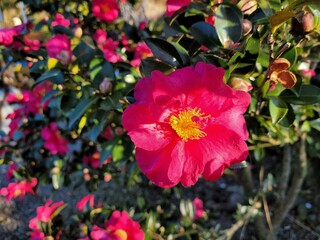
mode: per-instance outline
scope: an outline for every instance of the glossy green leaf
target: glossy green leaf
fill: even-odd
[[[320,88],[317,87],[313,85],[302,85],[301,88],[299,96],[295,96],[297,95],[292,91],[288,89],[284,90],[279,96],[282,100],[286,102],[291,104],[302,105],[306,105],[318,103],[320,102]]]
[[[293,109],[290,104],[287,104],[288,110],[288,111],[284,118],[282,118],[280,122],[278,124],[284,127],[289,128],[293,123],[295,119],[295,114]]]
[[[188,53],[186,49],[181,46],[180,44],[173,42],[171,42],[171,45],[173,45],[177,51],[182,61],[182,65],[185,66],[189,65],[190,63],[190,58]]]
[[[291,46],[290,48],[283,53],[280,57],[285,58],[290,62],[291,66],[292,66],[296,63],[297,57],[297,53],[296,46]]]
[[[295,13],[290,11],[281,11],[273,14],[270,19],[271,29],[272,27],[272,33],[275,33],[278,28],[288,20],[295,16]]]
[[[188,16],[191,16],[205,14],[207,10],[207,4],[195,2],[190,2],[190,3],[187,7],[185,14],[186,18]]]
[[[75,55],[77,59],[77,61],[81,64],[88,64],[93,57],[95,53],[95,49],[91,48],[89,45],[82,41],[74,48],[73,53],[73,55]]]
[[[69,119],[68,128],[71,128],[74,123],[84,114],[91,105],[97,101],[97,99],[96,97],[92,97],[92,98],[85,99],[81,99],[80,101],[73,111],[68,114]]]
[[[53,69],[51,70],[50,70],[41,75],[36,81],[33,86],[34,87],[39,84],[45,81],[45,80],[49,80],[53,83],[58,84],[63,84],[64,82],[64,76],[61,71],[60,69]]]
[[[319,118],[314,120],[309,121],[311,127],[317,130],[318,131],[320,131],[320,119]]]
[[[173,45],[167,41],[159,38],[148,38],[144,40],[156,58],[170,65],[175,67],[179,66],[183,66],[183,61],[181,58],[179,53]]]
[[[242,13],[239,8],[233,5],[232,5],[223,4],[219,5],[215,13],[215,21],[216,31],[220,41],[224,46],[230,40],[234,43],[238,42],[242,36],[242,23],[243,17]]]
[[[212,50],[216,50],[221,44],[215,28],[211,24],[204,22],[200,22],[193,24],[190,29],[189,28],[191,34],[198,43]]]
[[[269,102],[269,111],[271,116],[272,122],[273,124],[277,124],[280,120],[284,118],[288,111],[288,108],[286,103],[280,99],[275,97],[271,97],[270,101]]]
[[[256,149],[255,147],[253,154],[254,152],[254,156],[256,160],[256,161],[260,161],[265,157],[266,153],[264,148],[261,148],[257,147]]]
[[[53,27],[53,33],[58,34],[65,34],[69,36],[73,36],[74,35],[71,29],[69,28],[67,28],[61,25],[57,25]]]
[[[158,70],[166,74],[171,72],[174,70],[173,67],[167,64],[153,58],[147,58],[143,60],[142,61],[140,67],[140,72],[141,72],[143,76],[150,77],[151,77],[151,72],[155,70]]]

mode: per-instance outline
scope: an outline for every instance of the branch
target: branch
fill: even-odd
[[[306,143],[306,135],[304,132],[301,137],[299,148],[299,159],[297,168],[294,173],[291,185],[286,196],[281,201],[279,207],[275,209],[273,219],[272,217],[273,229],[274,231],[268,235],[267,239],[274,239],[283,221],[294,204],[297,197],[301,189],[303,181],[306,175],[307,171],[307,166]]]
[[[284,199],[286,191],[288,187],[288,183],[289,177],[291,170],[291,165],[292,159],[291,148],[289,144],[286,144],[284,147],[283,160],[282,174],[281,174],[279,186],[280,197],[280,201],[282,201]]]

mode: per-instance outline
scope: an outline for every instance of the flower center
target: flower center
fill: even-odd
[[[123,230],[121,229],[117,229],[114,233],[119,237],[121,238],[119,239],[126,240],[128,236],[127,237],[127,233]]]
[[[173,114],[170,118],[169,123],[174,130],[175,130],[179,137],[181,137],[184,141],[188,141],[189,139],[194,140],[196,140],[206,136],[206,132],[205,132],[201,130],[201,126],[198,121],[202,118],[206,118],[210,117],[210,115],[204,116],[205,114],[201,112],[201,108],[192,108],[194,109],[184,110],[181,111],[177,114]]]

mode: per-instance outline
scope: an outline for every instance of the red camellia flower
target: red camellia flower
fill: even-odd
[[[49,125],[41,130],[41,136],[45,142],[43,146],[53,154],[65,154],[68,150],[68,144],[67,140],[62,137],[56,124],[56,123],[51,122]]]
[[[103,21],[110,22],[115,21],[113,20],[117,19],[119,12],[119,8],[117,4],[116,0],[93,0],[92,5],[92,11],[94,16],[99,19]]]
[[[190,0],[167,0],[167,6],[166,15],[170,17],[178,10],[183,7],[188,5],[190,2]]]
[[[48,40],[47,44],[46,42],[46,47],[49,57],[58,59],[62,64],[67,65],[71,63],[72,57],[71,45],[70,41],[66,35],[62,34],[58,34]]]
[[[99,227],[95,225],[92,230],[90,235],[93,240],[104,240],[108,239],[119,240],[144,240],[144,232],[140,229],[140,225],[129,217],[128,213],[124,211],[122,212],[114,211],[111,217],[105,224],[105,229]]]
[[[32,178],[30,183],[29,181],[25,180],[18,182],[11,183],[6,187],[0,189],[0,195],[6,197],[6,201],[10,201],[13,198],[19,197],[19,199],[23,199],[26,193],[34,194],[34,190],[32,189],[37,185],[37,181],[38,182],[36,178]]]
[[[224,69],[200,62],[194,67],[186,67],[165,75],[159,71],[152,71],[152,78],[143,78],[135,86],[135,96],[136,102],[131,105],[124,111],[122,122],[129,135],[136,146],[136,156],[137,162],[143,173],[155,184],[164,188],[172,187],[181,182],[183,186],[189,186],[195,184],[201,174],[206,180],[215,180],[223,174],[225,168],[245,160],[248,154],[248,149],[245,141],[248,137],[247,127],[243,116],[250,102],[250,95],[246,92],[233,89],[223,82]]]
[[[52,20],[51,26],[53,27],[59,25],[63,26],[68,27],[70,26],[70,22],[67,18],[66,20],[63,15],[59,13],[58,12],[55,16],[55,18],[53,22]]]

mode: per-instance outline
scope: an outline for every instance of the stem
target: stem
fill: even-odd
[[[252,174],[249,168],[247,167],[242,169],[239,172],[239,176],[241,181],[248,196],[251,196],[255,194],[254,186],[253,181]],[[258,238],[259,239],[265,239],[266,234],[267,230],[264,223],[263,219],[261,215],[257,215],[255,219],[254,224]]]
[[[294,204],[297,197],[301,189],[303,181],[306,175],[307,171],[307,166],[306,143],[306,133],[303,133],[301,137],[299,148],[299,159],[297,169],[296,169],[292,179],[292,183],[287,193],[286,197],[282,199],[277,209],[275,209],[273,219],[272,217],[273,229],[274,231],[269,234],[267,238],[268,240],[275,239],[278,231],[283,221]]]
[[[279,186],[280,200],[282,201],[284,199],[286,190],[287,190],[289,177],[291,170],[291,165],[292,159],[291,148],[289,144],[284,145],[283,161],[282,173],[280,179]]]

